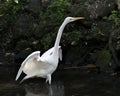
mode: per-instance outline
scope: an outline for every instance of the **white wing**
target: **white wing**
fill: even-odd
[[[27,62],[32,59],[32,58],[37,57],[39,58],[40,54],[40,51],[36,51],[32,53],[23,61],[23,64],[22,62],[21,66],[18,72],[15,80],[17,80],[21,74],[24,66],[25,66],[26,62]]]

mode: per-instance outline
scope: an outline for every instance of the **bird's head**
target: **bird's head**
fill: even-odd
[[[65,20],[67,23],[72,22],[77,20],[84,19],[84,17],[66,17]]]

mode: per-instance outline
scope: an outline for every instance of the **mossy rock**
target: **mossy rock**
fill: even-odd
[[[85,4],[88,11],[90,15],[89,14],[90,18],[94,19],[98,19],[100,17],[106,16],[110,14],[110,12],[116,8],[116,1],[114,0],[87,0]]]
[[[95,62],[96,66],[101,68],[101,70],[106,71],[108,70],[106,69],[109,69],[111,61],[111,55],[109,50],[99,50],[101,51],[97,51],[97,52],[93,54],[93,58]]]

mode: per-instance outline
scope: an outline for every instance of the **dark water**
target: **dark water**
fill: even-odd
[[[59,70],[54,73],[52,77],[52,83],[53,84],[49,85],[45,83],[45,79],[37,78],[26,80],[24,83],[20,84],[19,83],[19,82],[14,81],[17,70],[13,67],[9,68],[4,67],[0,67],[0,96],[120,96],[120,78],[118,77],[113,76],[109,74],[104,73],[100,74],[98,74],[95,72],[88,72],[88,70],[83,70],[77,69],[71,70]],[[22,78],[23,77],[19,78],[22,79]]]

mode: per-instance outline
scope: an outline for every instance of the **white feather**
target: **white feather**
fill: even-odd
[[[18,79],[20,76],[24,67],[26,63],[27,62],[32,59],[32,58],[36,56],[40,56],[40,51],[36,51],[32,53],[23,61],[23,64],[22,62],[21,66],[18,72],[15,80],[19,80]]]

